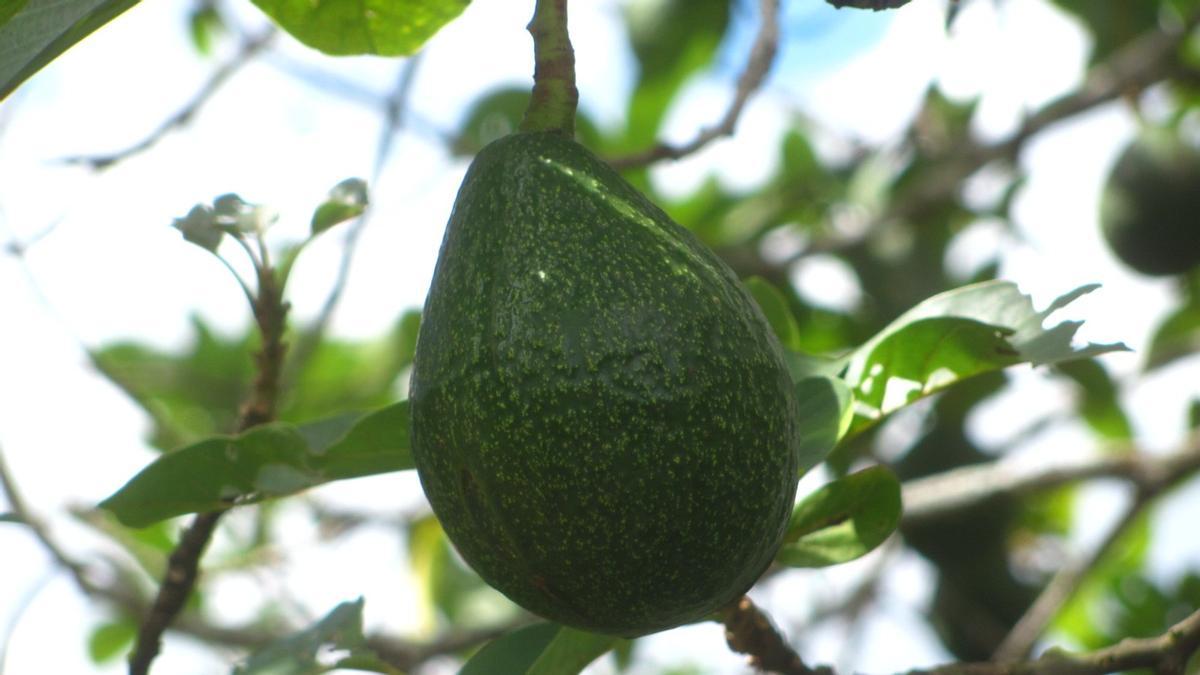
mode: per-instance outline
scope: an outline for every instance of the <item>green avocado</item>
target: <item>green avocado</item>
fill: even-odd
[[[781,542],[794,500],[798,476],[797,402],[780,347],[757,306],[722,260],[583,147],[556,132],[526,132],[503,137],[482,149],[467,172],[450,217],[424,311],[411,379],[412,449],[422,485],[451,542],[483,579],[523,607],[552,620],[589,631],[625,636],[640,635],[699,620],[744,593],[770,564]]]
[[[1131,268],[1145,275],[1164,276],[1184,273],[1200,264],[1200,150],[1189,145],[1173,133],[1161,130],[1145,134],[1127,147],[1117,161],[1107,183],[1101,209],[1102,232],[1110,248],[1119,259]]]

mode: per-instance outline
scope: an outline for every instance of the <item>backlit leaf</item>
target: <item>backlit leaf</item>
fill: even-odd
[[[362,630],[362,613],[365,602],[361,598],[353,602],[343,602],[310,627],[269,644],[257,650],[233,670],[234,675],[313,675],[344,667],[356,670],[383,673],[399,672],[377,658],[367,646]]]
[[[414,53],[445,24],[455,18],[466,8],[470,0],[324,0],[320,2],[305,0],[253,0],[255,4],[278,24],[302,43],[331,55],[361,55],[400,56]]]

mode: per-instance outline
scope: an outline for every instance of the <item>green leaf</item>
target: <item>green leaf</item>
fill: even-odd
[[[516,630],[491,641],[474,654],[461,668],[458,675],[495,675],[501,673],[519,675],[526,673],[533,664],[554,639],[562,627],[558,624],[547,622],[539,622]]]
[[[872,550],[888,538],[898,525],[902,510],[899,481],[886,467],[876,466],[846,476],[827,484],[801,501],[794,509],[783,546],[777,556],[778,563],[795,567],[821,567],[843,563],[858,558]]]
[[[853,418],[853,394],[843,380],[835,377],[814,376],[802,379],[796,383],[796,393],[799,404],[798,427],[801,433],[800,448],[800,474],[802,475],[825,459],[848,429]]]
[[[445,24],[457,17],[471,0],[324,0],[320,2],[305,0],[253,0],[255,4],[284,29],[305,45],[331,55],[361,55],[400,56],[414,53]]]
[[[136,623],[128,619],[124,619],[116,621],[104,623],[95,627],[88,639],[88,654],[93,663],[100,664],[110,661],[125,651],[132,643],[137,634],[138,628]]]
[[[413,468],[409,445],[407,401],[365,415],[349,426],[346,419],[327,420],[300,427],[285,423],[262,425],[237,436],[211,438],[162,455],[101,504],[128,527],[144,527],[174,515],[215,510],[291,494],[325,482]],[[340,436],[333,432],[344,428],[346,432]]]
[[[362,630],[363,598],[354,601],[341,603],[319,621],[306,629],[275,641],[257,650],[233,670],[233,675],[306,675],[324,673],[337,668],[346,668],[382,673],[393,673],[397,672],[377,657],[367,646]]]
[[[464,611],[473,596],[490,588],[476,575],[463,567],[454,556],[451,547],[437,518],[431,515],[411,523],[408,532],[409,567],[416,578],[426,607],[444,619],[450,625],[460,629],[472,623],[474,613]]]
[[[1122,344],[1090,344],[1077,348],[1070,344],[1081,322],[1064,322],[1047,329],[1042,326],[1050,315],[1097,286],[1083,286],[1054,300],[1046,310],[1036,312],[1029,297],[1021,294],[1014,283],[989,281],[938,294],[905,313],[850,355],[845,378],[854,391],[856,402],[856,428],[860,429],[897,409],[968,377],[1024,362],[1035,365],[1052,364],[1128,349]]]
[[[338,183],[329,193],[327,200],[317,207],[311,221],[311,232],[314,236],[337,224],[360,216],[365,210],[369,200],[366,182],[359,178],[350,178]]]
[[[4,99],[23,82],[66,50],[135,4],[139,0],[17,0],[0,8],[0,100]]]
[[[1094,359],[1083,359],[1059,364],[1055,367],[1057,371],[1078,383],[1078,409],[1081,415],[1094,432],[1105,439],[1115,441],[1127,441],[1132,439],[1132,425],[1121,406],[1117,387],[1103,366]]]
[[[580,672],[593,661],[611,649],[619,639],[615,636],[603,635],[583,631],[563,626],[550,643],[528,670],[526,675],[573,675]]]
[[[14,513],[0,513],[0,522],[6,522],[20,524],[25,524],[25,520],[18,515]]]
[[[744,285],[758,304],[772,329],[785,349],[796,351],[800,350],[800,331],[797,321],[788,306],[786,297],[783,293],[763,278],[757,276],[753,276],[744,280]]]
[[[459,671],[459,675],[491,675],[501,673],[508,675],[574,675],[614,646],[620,638],[586,632],[547,622],[527,626],[492,641],[473,656]]]
[[[1146,370],[1162,367],[1180,358],[1190,356],[1200,351],[1200,289],[1192,289],[1185,302],[1178,306],[1156,329],[1147,351]]]

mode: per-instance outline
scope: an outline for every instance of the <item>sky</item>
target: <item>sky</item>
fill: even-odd
[[[82,348],[128,338],[171,349],[187,341],[192,313],[231,333],[246,324],[244,301],[223,267],[168,226],[194,204],[231,191],[279,211],[276,242],[302,237],[313,209],[342,178],[370,175],[381,124],[376,110],[353,99],[333,97],[288,75],[298,69],[320,69],[383,96],[398,78],[399,62],[375,58],[326,59],[283,37],[280,53],[239,72],[184,131],[168,135],[153,149],[100,174],[59,161],[64,157],[114,151],[138,141],[191,98],[214,64],[191,50],[183,21],[188,2],[160,0],[139,5],[67,53],[0,106],[0,242],[34,240],[23,261],[0,255],[0,447],[31,505],[79,557],[93,556],[102,544],[64,514],[68,505],[96,504],[148,462],[147,423],[135,406],[88,368]],[[915,0],[902,11],[878,14],[831,9],[822,3],[787,3],[784,46],[767,88],[748,105],[736,136],[675,164],[655,166],[651,177],[668,193],[683,194],[713,173],[731,187],[757,184],[775,166],[778,136],[798,113],[810,121],[832,153],[844,141],[894,145],[932,80],[956,100],[982,97],[974,129],[981,138],[1000,138],[1017,126],[1023,114],[1079,83],[1086,59],[1086,34],[1043,0],[967,3],[948,38],[942,0]],[[411,95],[411,123],[395,142],[385,170],[372,191],[376,212],[363,238],[333,331],[351,339],[378,336],[405,310],[422,304],[448,214],[467,162],[449,157],[435,133],[452,131],[470,102],[491,88],[529,82],[533,58],[525,27],[532,1],[478,0],[427,45]],[[1021,239],[981,221],[956,243],[953,261],[967,278],[982,249],[1002,249],[1001,277],[1015,281],[1041,305],[1080,284],[1100,281],[1105,287],[1073,305],[1068,318],[1087,318],[1081,339],[1127,342],[1136,352],[1104,357],[1115,374],[1132,379],[1152,325],[1172,302],[1169,284],[1134,276],[1110,257],[1096,233],[1096,205],[1103,176],[1136,126],[1128,110],[1111,104],[1051,130],[1032,143],[1020,160],[1031,176],[1014,207]],[[318,542],[301,509],[285,510],[285,538],[290,556],[279,579],[234,574],[216,589],[213,603],[230,622],[250,617],[260,599],[282,591],[296,593],[306,613],[321,615],[340,602],[366,595],[368,627],[421,631],[416,592],[405,580],[405,553],[391,533],[369,527],[333,547]],[[5,581],[0,587],[0,633],[24,605],[0,672],[88,672],[84,638],[100,617],[19,527],[0,525]],[[603,126],[619,124],[633,60],[623,45],[619,2],[574,2],[571,17],[582,106]],[[860,654],[854,665],[866,672],[932,664],[946,657],[915,622],[933,577],[920,559],[902,555],[885,578],[891,600],[866,623],[858,643],[890,646]],[[666,139],[685,140],[722,115],[755,23],[744,8],[713,72],[696,78],[667,117]],[[1200,360],[1194,357],[1166,374],[1141,381],[1127,395],[1141,441],[1162,451],[1179,441],[1184,402],[1200,379]],[[1068,410],[1072,392],[1035,370],[1015,372],[1018,386],[985,405],[970,425],[991,448],[1005,445],[1034,401]],[[832,571],[789,575],[755,591],[786,628],[873,569],[870,557]],[[390,513],[414,511],[424,501],[410,472],[324,486],[317,497],[330,504]],[[719,673],[743,672],[710,625],[671,631],[647,640],[649,664],[695,659]],[[295,318],[315,315],[337,271],[341,237],[326,234],[304,253],[291,278]],[[795,271],[797,289],[818,300],[853,303],[856,284],[835,260],[815,256]],[[1063,426],[1028,439],[1018,453],[1031,461],[1053,453],[1092,451],[1094,443],[1082,427]],[[226,661],[184,640],[169,640],[159,666],[170,673],[220,673]],[[846,635],[835,626],[798,640],[813,660],[846,663]],[[1187,505],[1200,498],[1195,486],[1161,512],[1162,541],[1188,541]],[[1077,544],[1085,545],[1119,509],[1121,496],[1102,486],[1087,498],[1093,525],[1082,529]],[[1164,577],[1200,564],[1200,551],[1183,547],[1152,550],[1153,568]],[[248,25],[263,25],[257,11],[245,2],[231,6]],[[813,489],[822,477],[815,471],[800,489]],[[987,196],[986,176],[972,188]]]

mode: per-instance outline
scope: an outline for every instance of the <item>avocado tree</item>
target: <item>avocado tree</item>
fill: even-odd
[[[1187,513],[1200,508],[1200,390],[1195,386],[1200,313],[1200,1],[631,0],[608,7],[622,45],[581,39],[593,26],[568,23],[568,0],[527,1],[531,86],[487,83],[453,121],[415,120],[423,57],[485,2],[425,0],[230,3],[196,0],[185,9],[198,62],[215,61],[192,100],[147,135],[118,151],[70,156],[57,168],[97,180],[171,149],[224,96],[252,110],[256,91],[230,91],[242,71],[267,64],[330,100],[364,99],[383,129],[375,153],[348,162],[371,180],[342,176],[296,229],[273,223],[296,219],[228,192],[178,206],[173,227],[186,246],[234,287],[249,327],[233,335],[195,317],[188,342],[166,349],[137,339],[79,344],[88,368],[135,405],[149,426],[148,455],[98,497],[58,514],[25,495],[23,476],[0,453],[0,532],[20,552],[36,546],[95,611],[89,635],[54,635],[55,642],[85,644],[95,666],[138,674],[184,667],[172,652],[198,640],[207,668],[243,673],[639,673],[780,672],[1099,673],[1143,669],[1172,674],[1200,672],[1200,540]],[[899,21],[921,10],[950,36],[1028,12],[1087,39],[1085,71],[1004,125],[987,127],[987,86],[965,99],[927,76],[911,113],[872,112],[896,127],[875,139],[831,130],[780,82],[791,49],[846,15]],[[1070,244],[1081,253],[1040,263],[1069,269],[1087,255],[1107,255],[1115,279],[1161,301],[1144,327],[1108,320],[1094,343],[1060,315],[1084,304],[1089,320],[1107,318],[1100,283],[1073,284],[1036,299],[1013,282],[1040,241],[1028,211],[1047,172],[1032,157],[1064,131],[1109,113],[1137,131],[1105,172],[1103,197],[1056,193],[1050,203],[1087,201],[1093,223]],[[389,171],[420,175],[420,161],[392,152],[401,131],[414,126],[466,175],[427,230],[445,227],[424,306],[405,307],[376,339],[350,339],[332,330],[336,308],[354,293],[377,305],[389,291],[349,283],[366,226],[422,189],[387,190]],[[96,30],[115,31],[136,0],[17,0],[0,9],[0,114],[17,122],[43,68]],[[575,71],[584,46],[629,49],[629,86],[604,122]],[[745,145],[751,107],[767,97],[786,122],[768,134],[774,158],[767,168],[721,167],[713,152]],[[283,581],[303,556],[332,553],[326,574],[359,585],[331,603]],[[400,69],[383,96],[341,73],[364,65],[357,54]],[[403,551],[393,582],[379,589],[362,572],[391,543]],[[7,260],[37,278],[31,258],[53,230],[7,242]],[[367,498],[370,483],[423,492],[408,511]],[[22,613],[38,601],[36,588],[15,610],[0,656],[21,650]],[[721,106],[695,104],[695,83],[724,71]],[[332,251],[336,276],[315,292],[305,264]],[[499,48],[481,44],[442,69],[462,75]],[[684,104],[707,120],[681,137],[671,119]],[[902,604],[901,633],[871,633],[872,624]],[[277,592],[237,595],[240,619],[227,614],[237,580]],[[678,637],[722,646],[720,657],[680,650]],[[699,181],[673,181],[666,170],[691,164],[708,173]],[[1061,147],[1055,160],[1072,170],[1084,161]],[[351,540],[365,531],[377,535],[366,555]],[[64,520],[87,545],[64,545]],[[523,26],[487,25],[497,41]],[[217,148],[233,172],[240,148]],[[8,457],[37,454],[5,441]]]

